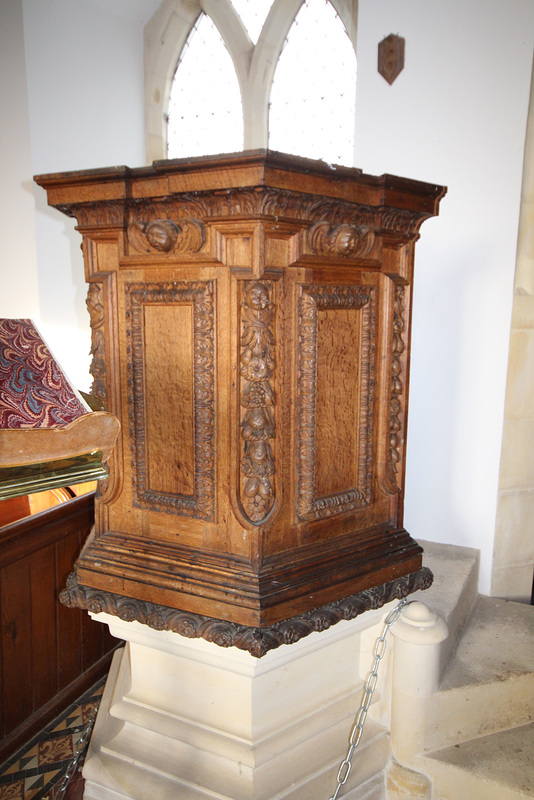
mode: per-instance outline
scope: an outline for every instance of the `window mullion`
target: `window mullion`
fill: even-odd
[[[303,0],[274,0],[253,53],[250,65],[247,85],[243,100],[245,149],[267,148],[269,136],[269,102],[272,82],[279,56],[290,28]]]

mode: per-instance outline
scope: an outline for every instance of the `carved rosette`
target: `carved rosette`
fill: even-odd
[[[252,524],[259,525],[267,518],[274,504],[274,480],[275,466],[272,445],[275,435],[274,409],[275,395],[273,384],[275,365],[275,341],[274,326],[275,312],[272,297],[274,289],[270,281],[245,281],[241,309],[240,394],[241,418],[240,499],[245,515]]]
[[[127,333],[130,343],[128,350],[128,376],[134,503],[140,507],[162,511],[174,511],[184,515],[213,521],[215,513],[215,442],[214,289],[212,281],[199,282],[143,283],[126,284],[126,309]],[[150,489],[147,465],[148,452],[146,442],[143,306],[156,304],[191,303],[193,308],[193,352],[194,480],[194,492],[192,496],[165,493]]]
[[[404,317],[404,301],[405,287],[398,284],[395,288],[393,323],[392,360],[392,369],[390,403],[390,424],[388,470],[388,481],[394,491],[400,491],[397,472],[401,456],[400,451],[402,428],[403,397],[402,366],[401,359],[405,348],[404,339],[405,324]]]
[[[60,595],[60,602],[67,607],[85,609],[94,614],[107,613],[126,621],[136,621],[157,630],[169,630],[188,638],[202,638],[221,647],[233,646],[250,653],[253,657],[260,658],[268,652],[285,644],[292,644],[314,632],[321,632],[343,620],[350,620],[371,609],[377,609],[396,599],[401,599],[416,591],[430,588],[434,577],[428,568],[424,567],[418,571],[378,586],[264,628],[251,627],[193,613],[170,608],[88,587],[78,584],[74,572],[69,576],[67,587]]]
[[[89,284],[86,305],[90,316],[91,338],[91,348],[90,352],[92,359],[89,371],[93,378],[93,382],[90,393],[101,400],[105,406],[107,396],[106,381],[105,358],[106,354],[104,330],[104,320],[103,289],[100,283],[93,282]]]
[[[376,299],[374,287],[362,286],[316,286],[303,286],[298,309],[299,326],[298,409],[298,457],[297,516],[303,520],[319,519],[367,505],[371,502],[372,426],[373,414],[375,334]],[[359,431],[360,451],[358,486],[344,492],[322,497],[316,497],[316,424],[317,382],[318,310],[336,308],[353,308],[362,310],[361,339]]]
[[[190,218],[177,222],[167,219],[157,219],[146,222],[135,222],[128,225],[127,232],[128,241],[133,251],[140,253],[155,254],[155,253],[174,254],[188,252],[197,252],[203,245],[205,236],[203,226],[198,220]]]

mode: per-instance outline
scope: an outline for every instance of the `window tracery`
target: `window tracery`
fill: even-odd
[[[355,50],[357,0],[165,0],[145,29],[147,149],[148,160],[269,147],[352,166],[356,67]],[[200,84],[201,73],[206,81],[204,90]],[[324,80],[324,71],[331,73],[330,80]]]

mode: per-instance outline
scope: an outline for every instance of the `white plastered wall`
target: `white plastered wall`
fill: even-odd
[[[1,278],[0,317],[14,317],[37,318],[39,311],[37,264],[35,234],[35,208],[31,175],[30,138],[25,60],[24,53],[22,1],[8,0],[0,4],[0,59],[2,79],[0,83],[0,107],[3,111],[0,129],[0,170],[2,190],[0,194],[0,272]]]
[[[91,383],[88,375],[90,338],[80,236],[74,229],[75,223],[47,205],[45,191],[33,185],[32,176],[40,173],[100,167],[121,163],[143,164],[145,156],[143,94],[143,26],[157,4],[154,0],[6,0],[0,4],[0,57],[3,122],[1,217],[0,262],[2,289],[0,296],[0,316],[27,316],[35,319],[56,356],[77,387],[86,390]]]
[[[357,136],[357,164],[370,172],[390,172],[449,186],[438,218],[425,222],[416,252],[405,522],[407,529],[417,538],[475,547],[481,550],[481,591],[489,593],[503,419],[503,413],[525,132],[528,109],[534,28],[534,4],[517,0],[505,5],[495,0],[449,0],[435,4],[416,0],[360,0],[358,40]],[[406,67],[391,87],[376,72],[376,43],[392,32],[406,39]]]

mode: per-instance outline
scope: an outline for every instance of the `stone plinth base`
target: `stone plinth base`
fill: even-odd
[[[320,633],[315,633],[291,646],[285,645],[259,659],[233,647],[226,649],[200,639],[187,639],[169,631],[157,631],[136,622],[126,622],[107,614],[95,614],[94,618],[109,625],[112,634],[126,640],[126,647],[117,653],[107,683],[84,768],[85,800],[198,800],[205,797],[220,800],[325,800],[333,794],[339,762],[344,756],[353,719],[361,698],[360,660],[362,633],[382,620],[388,606]],[[357,800],[379,800],[383,795],[384,769],[391,753],[386,729],[369,719],[342,797]]]

